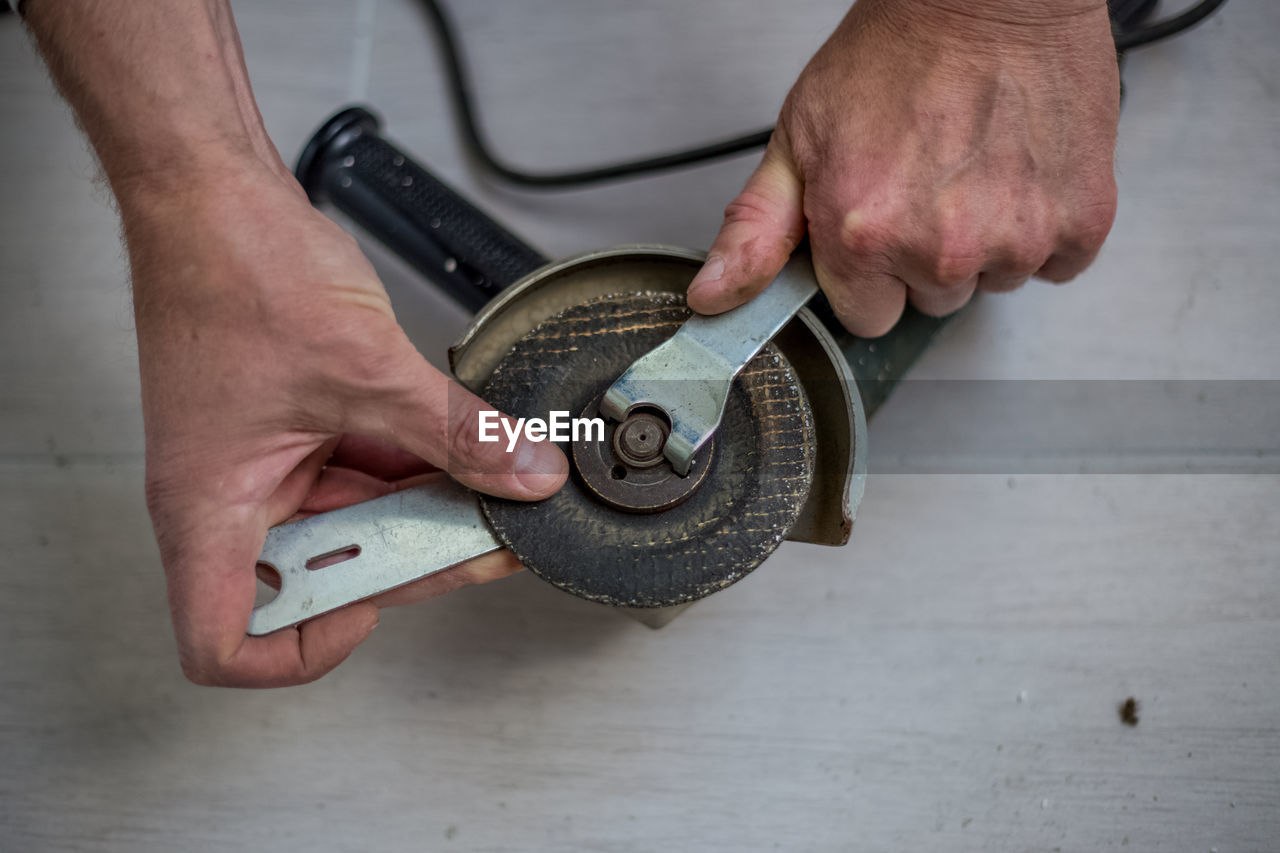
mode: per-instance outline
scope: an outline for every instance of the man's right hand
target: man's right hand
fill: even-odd
[[[976,291],[1003,292],[1018,288],[1033,275],[1057,282],[1070,280],[1092,263],[1109,231],[1117,208],[1113,163],[1121,89],[1107,4],[1099,0],[859,0],[806,68],[789,94],[761,163],[726,212],[724,224],[688,294],[689,306],[702,313],[721,313],[751,299],[771,282],[807,233],[817,279],[841,322],[855,335],[878,338],[895,325],[908,302],[925,314],[944,316],[964,306]]]
[[[525,443],[509,454],[504,443],[479,443],[477,410],[489,407],[426,363],[397,325],[384,289],[352,238],[311,207],[292,177],[275,170],[247,167],[242,159],[206,183],[199,174],[179,187],[135,186],[118,192],[132,267],[147,444],[147,497],[167,577],[171,609],[184,672],[198,684],[277,686],[312,681],[341,662],[378,622],[378,604],[407,603],[462,585],[504,576],[520,567],[509,552],[496,552],[373,601],[359,603],[263,638],[244,634],[256,593],[255,565],[268,527],[300,513],[323,511],[390,492],[406,478],[443,468],[474,489],[514,499],[546,498],[564,482],[568,463],[553,443]]]

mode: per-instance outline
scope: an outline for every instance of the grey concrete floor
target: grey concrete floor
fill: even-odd
[[[982,300],[950,326],[912,374],[922,380],[1008,380],[997,384],[910,383],[872,421],[873,475],[851,544],[839,550],[788,544],[758,572],[656,632],[523,576],[384,615],[381,628],[336,673],[309,687],[269,692],[214,691],[188,685],[177,668],[155,546],[144,508],[136,352],[116,220],[83,143],[12,18],[0,20],[0,157],[7,191],[0,212],[0,654],[0,850],[594,850],[599,851],[1092,850],[1263,851],[1280,849],[1280,460],[1277,238],[1280,226],[1280,6],[1267,0],[1238,0],[1194,34],[1130,55],[1119,151],[1120,210],[1111,241],[1096,266],[1075,283]],[[503,153],[526,166],[571,165],[688,144],[768,124],[796,73],[842,14],[842,2],[471,0],[452,3],[472,59],[486,122]],[[753,158],[594,190],[543,196],[495,187],[467,167],[453,129],[430,31],[410,0],[275,0],[236,5],[250,68],[269,130],[288,159],[325,115],[350,100],[372,101],[405,147],[552,257],[627,241],[707,246]],[[436,361],[466,318],[375,246],[369,246],[406,326]],[[1133,390],[1083,420],[1071,397],[1051,393],[1012,419],[999,407],[966,405],[954,388],[1060,388],[1042,380],[1126,380],[1077,386]],[[1153,400],[1200,392],[1217,409],[1199,432],[1170,431],[1134,400]],[[1143,702],[1139,726],[1122,726],[1115,705],[1129,695]]]

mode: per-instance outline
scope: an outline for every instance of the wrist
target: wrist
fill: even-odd
[[[245,208],[253,208],[252,200],[282,191],[300,202],[305,202],[305,194],[295,178],[284,167],[262,162],[250,147],[218,140],[197,141],[188,139],[147,157],[142,151],[130,162],[103,166],[126,227],[136,221],[173,226],[173,215],[189,221],[212,209],[224,211],[243,202]]]
[[[976,24],[1015,27],[1055,27],[1107,9],[1106,0],[908,0],[899,4],[911,8],[922,14],[939,14],[951,21],[971,21]]]
[[[222,139],[176,133],[171,138],[142,144],[95,145],[103,172],[124,215],[145,211],[191,195],[215,190],[220,179],[246,170],[246,164],[256,164],[251,147],[232,139]]]
[[[1032,47],[1036,49],[1059,46],[1068,40],[1100,34],[1110,38],[1110,26],[1106,0],[871,0],[887,24],[906,28],[916,35],[922,34],[939,43],[961,42],[970,50]]]
[[[284,176],[237,152],[205,152],[199,161],[179,170],[158,169],[142,178],[114,185],[127,249],[133,271],[133,290],[169,289],[181,280],[189,290],[202,282],[214,284],[220,289],[234,283],[248,285],[261,281],[252,266],[240,264],[281,224],[314,213],[299,185],[289,174]],[[221,274],[239,268],[234,276]]]

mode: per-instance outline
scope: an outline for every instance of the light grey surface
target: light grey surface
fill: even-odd
[[[989,461],[984,473],[873,475],[849,547],[786,546],[758,572],[656,632],[523,576],[384,615],[381,628],[336,673],[309,687],[261,693],[194,688],[182,679],[172,646],[159,567],[143,504],[137,381],[126,281],[110,205],[90,181],[94,166],[12,20],[0,20],[0,155],[7,193],[0,207],[0,545],[0,850],[94,850],[1096,850],[1280,850],[1280,489],[1272,428],[1225,450],[1210,437],[1180,456],[1233,474],[1172,474],[1168,457],[1126,448],[1122,474],[1029,475],[1026,454]],[[1188,37],[1131,55],[1119,153],[1121,211],[1099,264],[1074,284],[985,300],[948,329],[915,374],[940,379],[1280,379],[1280,287],[1275,270],[1280,217],[1280,6],[1267,0],[1232,0],[1223,15]],[[691,143],[767,123],[800,66],[840,15],[840,2],[455,0],[488,126],[507,156],[524,164],[566,165]],[[314,125],[354,93],[375,103],[402,144],[551,255],[637,240],[706,246],[752,159],[597,190],[547,196],[508,192],[481,182],[462,162],[422,16],[409,0],[238,3],[250,68],[271,133],[291,158]],[[951,410],[922,384],[902,389],[871,424],[872,457],[928,448],[946,464]],[[407,327],[439,359],[463,316],[427,294],[397,263],[372,249]],[[1131,694],[1143,703],[1139,727],[1121,726],[1115,705]],[[1074,415],[1051,405],[1039,415],[1048,428]]]

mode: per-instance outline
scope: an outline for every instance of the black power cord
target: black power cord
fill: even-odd
[[[1149,25],[1133,28],[1123,28],[1115,34],[1116,47],[1118,52],[1150,44],[1182,32],[1198,24],[1225,4],[1226,0],[1202,0],[1199,3],[1176,15]],[[1121,2],[1109,5],[1121,5]],[[1155,4],[1151,3],[1153,9]]]
[[[586,186],[679,168],[726,157],[766,145],[773,131],[772,126],[753,132],[701,146],[640,159],[584,169],[558,172],[531,172],[508,165],[495,155],[479,124],[471,82],[465,69],[460,42],[451,20],[438,0],[424,0],[424,6],[439,35],[447,73],[449,93],[457,112],[465,145],[481,166],[500,179],[517,186],[536,189],[557,189]],[[1203,0],[1180,14],[1149,25],[1141,24],[1154,9],[1157,0],[1108,0],[1117,53],[1152,43],[1182,32],[1197,24],[1221,7],[1227,0]]]
[[[424,4],[438,31],[448,77],[449,92],[458,116],[465,145],[480,164],[496,176],[510,183],[524,187],[543,189],[574,187],[624,179],[652,172],[668,170],[725,157],[764,146],[772,134],[772,127],[699,147],[636,160],[586,169],[561,172],[529,172],[507,165],[495,156],[478,123],[470,80],[464,68],[460,44],[451,21],[438,0],[424,0]]]

